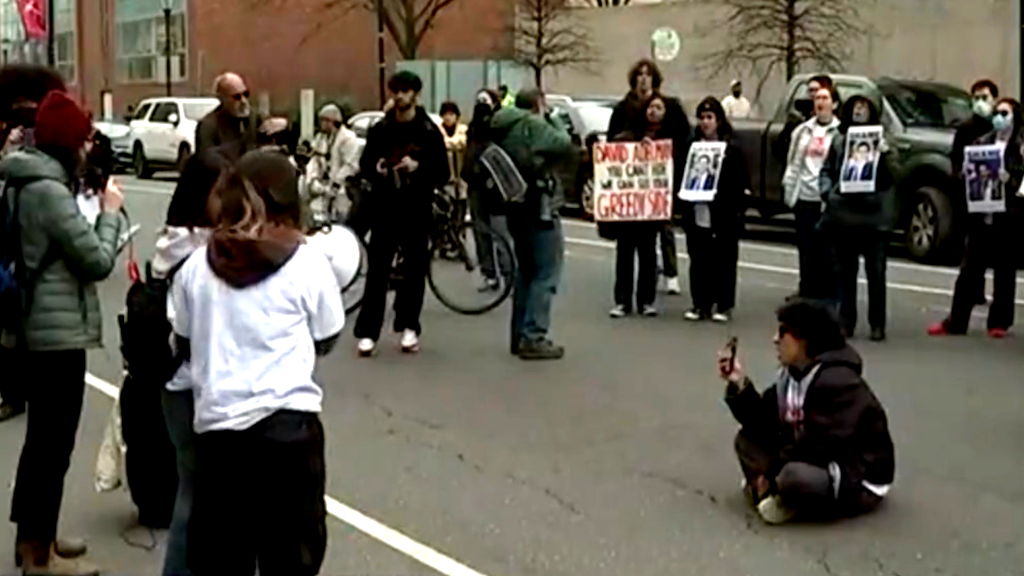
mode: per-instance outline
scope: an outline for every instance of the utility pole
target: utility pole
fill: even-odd
[[[56,18],[55,5],[55,0],[47,0],[47,10],[46,14],[47,32],[47,63],[52,68],[56,67],[55,23]]]
[[[384,0],[376,0],[377,28],[378,73],[379,93],[379,104],[381,109],[383,109],[386,101],[386,65],[385,42],[384,7]]]
[[[164,29],[165,39],[164,47],[165,61],[165,88],[167,97],[172,96],[172,89],[171,40],[171,19],[173,0],[162,0],[162,6],[165,30]]]

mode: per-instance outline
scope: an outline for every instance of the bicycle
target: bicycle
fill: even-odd
[[[481,315],[498,307],[510,296],[516,272],[515,256],[507,234],[502,234],[488,222],[475,222],[464,216],[464,211],[459,211],[458,200],[441,191],[435,191],[433,206],[433,225],[429,240],[430,260],[426,279],[432,293],[446,307],[455,312],[466,315]],[[360,274],[343,292],[347,312],[352,313],[361,306],[365,281],[364,266],[360,265]],[[389,288],[401,279],[400,269],[401,253],[398,253],[392,266]],[[362,255],[367,255],[364,243]]]

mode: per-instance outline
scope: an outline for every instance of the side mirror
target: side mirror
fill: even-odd
[[[168,116],[168,122],[174,126],[178,126],[180,118],[179,118],[178,114],[174,113],[173,113]]]

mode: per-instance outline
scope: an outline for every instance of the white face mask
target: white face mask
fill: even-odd
[[[973,109],[974,113],[981,117],[988,118],[992,116],[994,109],[993,105],[986,100],[976,99],[973,105]]]
[[[1012,128],[1014,119],[1012,114],[1008,115],[995,115],[992,119],[993,128],[997,131],[1004,132]]]

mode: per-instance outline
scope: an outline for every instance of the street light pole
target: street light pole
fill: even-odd
[[[385,32],[384,17],[384,4],[383,0],[376,0],[377,27],[378,73],[380,108],[383,109],[386,101],[386,94],[385,90],[386,78]]]
[[[164,48],[165,60],[165,82],[166,96],[171,97],[172,91],[171,40],[171,20],[173,0],[161,0],[164,18],[165,34],[165,44]]]
[[[47,0],[47,7],[46,19],[47,29],[47,63],[53,69],[56,65],[55,24],[56,17],[55,8],[55,0]]]

